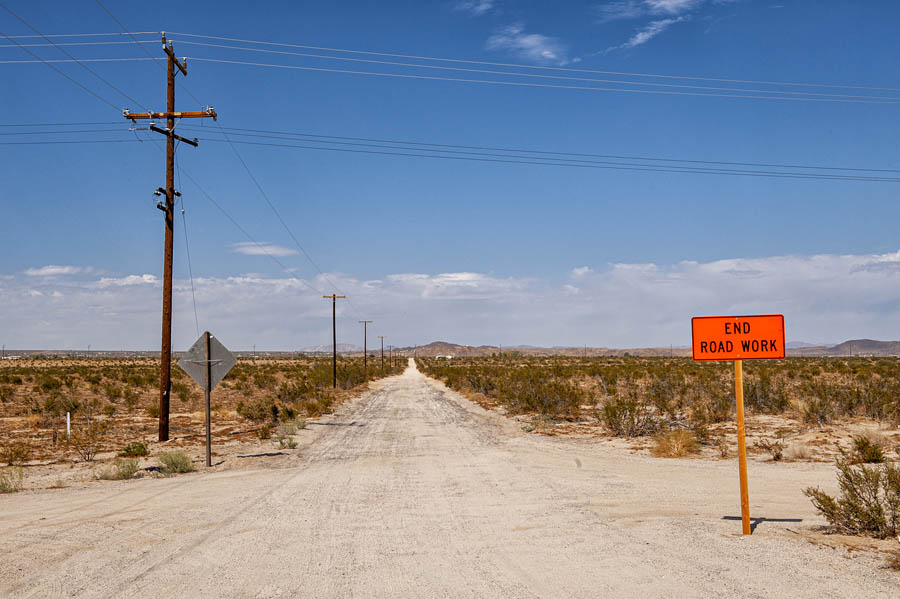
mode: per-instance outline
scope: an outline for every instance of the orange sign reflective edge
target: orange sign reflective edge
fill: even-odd
[[[726,316],[696,317],[692,318],[692,355],[694,360],[740,360],[785,359],[786,353],[783,315],[746,315],[742,316]]]

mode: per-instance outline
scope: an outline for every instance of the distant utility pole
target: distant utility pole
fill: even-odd
[[[391,368],[395,367],[394,366],[393,355],[392,349],[392,345],[389,345],[388,348],[389,356],[388,361]]]
[[[176,139],[195,147],[199,145],[196,139],[190,140],[175,134],[175,119],[190,118],[217,118],[217,114],[212,107],[207,107],[205,111],[189,112],[175,112],[175,67],[185,76],[187,75],[185,60],[179,61],[175,56],[172,45],[162,33],[162,47],[167,55],[167,97],[166,112],[131,113],[128,109],[123,111],[123,116],[135,123],[139,120],[150,120],[149,129],[166,136],[166,187],[156,189],[156,195],[165,195],[165,204],[158,202],[157,207],[165,213],[165,237],[163,287],[160,384],[159,441],[169,440],[169,414],[171,382],[170,374],[171,362],[172,286],[173,254],[173,232],[175,197],[182,195],[174,188],[174,160]],[[166,128],[162,129],[155,126],[152,120],[166,118]]]
[[[383,375],[384,373],[384,342],[385,336],[378,336],[381,340],[381,369]]]
[[[323,296],[324,299],[332,299],[333,305],[333,388],[336,388],[336,375],[337,371],[336,364],[337,353],[336,348],[336,299],[347,298],[343,295],[333,295],[327,296]]]
[[[370,320],[362,320],[357,322],[364,324],[364,344],[363,348],[364,360],[364,373],[368,374],[367,373],[367,324],[374,322]]]

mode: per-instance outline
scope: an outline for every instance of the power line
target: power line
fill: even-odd
[[[105,58],[71,59],[43,59],[39,58],[36,60],[0,60],[0,64],[24,64],[43,63],[47,64],[52,63],[80,63],[126,62],[136,62],[152,60],[154,61],[161,60],[166,60],[161,58],[150,58],[132,57],[130,58]],[[135,102],[136,104],[141,105],[140,103]],[[27,51],[23,46],[22,49]],[[37,56],[33,54],[31,56]]]
[[[96,98],[115,109],[119,111],[119,107],[114,104],[105,98],[79,82],[62,71],[49,62],[43,59],[36,54],[26,48],[21,48],[27,53],[37,59],[37,61],[45,64],[50,68]],[[16,44],[14,40],[0,31],[0,34]]]
[[[252,172],[247,164],[219,123],[215,121],[223,135],[247,173],[259,191],[266,203],[275,215],[296,245],[301,252],[321,276],[336,290],[345,296],[346,294],[334,284],[326,274],[322,271],[299,241],[269,198],[259,182]]]
[[[459,72],[465,72],[514,77],[528,77],[544,79],[642,86],[718,91],[753,93],[762,93],[816,97],[855,98],[900,101],[900,97],[838,94],[829,94],[817,92],[808,92],[701,86],[667,83],[574,77],[530,73],[489,70],[381,60],[336,56],[255,48],[179,40],[183,44],[273,54],[297,56],[310,58],[347,61],[413,68],[430,69]]]
[[[528,87],[552,89],[568,89],[584,91],[666,95],[698,97],[710,97],[773,100],[799,102],[866,104],[878,104],[893,105],[900,104],[900,99],[893,101],[828,98],[792,97],[761,95],[749,95],[718,93],[703,93],[667,90],[651,90],[548,84],[527,82],[447,77],[339,69],[292,65],[287,65],[195,57],[190,58],[195,61],[296,70],[338,73],[393,78],[456,82],[521,87]]]
[[[123,140],[119,139],[120,140],[50,140],[42,141],[20,142],[0,142],[0,145],[43,145],[66,144],[86,144],[109,143],[128,143],[141,142],[144,140],[134,139],[127,139]]]
[[[265,135],[251,135],[254,137],[284,139],[320,143],[331,143],[319,139],[383,143],[410,146],[424,146],[428,149],[433,148],[445,148],[522,153],[526,154],[633,160],[709,165],[778,168],[885,173],[900,173],[900,169],[871,168],[825,165],[784,163],[720,161],[637,155],[628,155],[580,152],[570,152],[529,148],[497,146],[467,145],[393,139],[326,135],[317,133],[234,127],[223,127],[219,125],[220,129],[231,132],[235,135],[249,136],[250,133],[275,134],[271,136]],[[118,121],[104,122],[38,123],[0,123],[0,128],[7,127],[94,126],[105,125],[119,125]],[[84,129],[72,131],[0,133],[0,135],[85,132],[90,133],[102,131],[120,131],[120,129]],[[217,133],[210,128],[191,125],[181,125],[181,128],[199,132]],[[310,140],[301,138],[315,138]]]
[[[126,34],[116,32],[110,33],[79,33],[57,34],[24,35],[8,36],[13,39],[48,38],[88,37],[115,36],[121,36]],[[133,32],[134,35],[141,35],[158,34],[161,32],[155,31],[142,31],[140,32]]]
[[[185,33],[181,32],[171,32],[175,35],[208,39],[314,50],[409,59],[468,64],[540,70],[652,78],[675,79],[763,85],[853,89],[876,91],[900,91],[900,88],[859,86],[855,85],[757,80],[678,75],[655,74],[635,72],[610,71],[556,66],[531,65],[482,61],[381,52],[285,43]]]
[[[245,132],[279,134],[287,136],[320,138],[369,142],[386,143],[445,148],[451,148],[553,155],[655,161],[683,163],[782,168],[793,168],[827,170],[877,172],[900,173],[900,169],[883,169],[791,164],[740,162],[718,161],[625,155],[552,151],[518,148],[463,145],[402,140],[325,135],[302,132],[296,132],[228,127],[222,128],[234,132]],[[193,126],[187,126],[192,129],[209,131],[208,128],[200,128]],[[238,136],[242,133],[233,133]]]
[[[137,105],[142,106],[143,104],[134,99],[129,95],[111,83],[70,54],[64,49],[57,45],[17,14],[11,10],[4,4],[0,1],[0,6],[7,12],[25,25],[37,34],[43,37],[47,41],[54,45],[57,49],[71,59],[72,59],[95,77],[104,83],[109,87],[130,101]]]
[[[900,178],[833,175],[816,173],[795,173],[764,171],[743,171],[728,169],[705,169],[701,167],[684,167],[645,165],[622,165],[615,163],[607,165],[578,162],[550,162],[536,159],[520,160],[518,156],[513,159],[501,158],[489,158],[473,156],[453,156],[406,152],[397,152],[288,144],[280,144],[264,142],[240,141],[233,141],[229,143],[274,147],[280,147],[368,154],[479,162],[568,167],[600,169],[701,174],[800,179],[860,181],[873,182],[900,182]],[[206,141],[217,142],[224,142],[224,140],[210,138]]]
[[[185,251],[187,259],[190,279],[191,290],[196,332],[199,338],[200,331],[193,275],[189,247],[188,234],[186,225],[186,221],[184,205],[184,198],[180,196],[181,209],[181,213],[183,224],[183,229],[185,240]],[[178,179],[178,185],[181,189],[181,176],[180,165],[178,157],[177,150],[180,145],[180,142],[175,149],[175,157],[176,175]]]
[[[156,60],[150,52],[141,44],[150,42],[141,42],[137,40],[133,34],[129,32],[125,25],[108,10],[99,0],[94,0],[98,5],[112,20],[118,24],[125,34],[129,36],[134,43],[148,56],[152,59]],[[198,104],[202,104],[192,92],[183,84],[179,86],[186,91]]]
[[[111,121],[109,122],[86,122],[64,123],[31,123],[15,124],[17,123],[9,124],[0,124],[0,127],[35,127],[58,126],[78,126],[101,125],[121,124],[121,121]]]
[[[296,280],[318,294],[322,294],[323,292],[305,280],[298,277],[282,262],[272,254],[259,242],[233,217],[217,202],[213,199],[211,195],[191,176],[189,172],[182,167],[181,170],[183,173],[201,193],[211,203],[252,243],[264,254],[270,258],[281,267],[283,271]]]
[[[403,140],[322,135],[318,134],[228,127],[220,127],[220,132],[201,127],[182,125],[186,129],[213,134],[221,133],[225,139],[209,137],[209,141],[228,142],[248,171],[248,166],[232,144],[256,145],[317,150],[353,151],[353,149],[294,144],[282,144],[232,140],[226,131],[238,136],[303,142],[309,144],[326,144],[391,150],[391,152],[355,150],[362,153],[432,158],[437,158],[537,165],[616,167],[620,170],[648,170],[662,172],[680,172],[696,174],[708,174],[766,176],[777,178],[803,178],[824,180],[828,179],[879,182],[896,182],[898,178],[853,175],[848,173],[900,173],[900,169],[886,169],[797,164],[714,161],[662,157],[550,151],[532,149],[444,144]],[[118,130],[112,129],[99,130],[0,132],[0,136],[81,133],[91,133]],[[802,169],[818,171],[834,171],[829,173],[750,170],[734,168],[720,168],[706,165],[786,169]],[[3,144],[77,143],[49,140],[38,142],[7,142]],[[296,237],[276,209],[275,214],[296,241]],[[328,278],[307,253],[307,258],[320,274]],[[587,158],[607,158],[615,161],[600,161]],[[635,160],[643,162],[622,162],[622,160]],[[655,166],[654,162],[668,163]],[[298,248],[303,252],[303,246],[298,243]],[[132,140],[109,140],[114,141],[136,141]]]
[[[5,45],[0,45],[0,48],[31,47],[51,47],[93,46],[122,45],[131,45],[132,43],[143,44],[156,44],[157,40],[149,40],[141,41],[135,40],[133,41],[105,41],[87,42],[37,43],[33,43],[14,45],[9,44]],[[16,36],[10,36],[14,38]]]
[[[92,130],[86,129],[81,130],[45,131],[28,131],[4,132],[0,132],[0,136],[27,135],[40,135],[59,134],[82,133],[93,133],[116,132],[122,132],[122,129],[94,129]]]

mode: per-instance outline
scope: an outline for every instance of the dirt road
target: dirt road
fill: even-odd
[[[820,522],[800,490],[811,483],[833,487],[831,466],[815,464],[752,464],[750,476],[753,515],[764,518],[751,538],[739,537],[739,512],[735,461],[653,459],[604,445],[525,434],[512,422],[483,410],[411,368],[405,374],[375,383],[372,391],[343,406],[333,418],[302,432],[303,443],[286,468],[220,472],[92,485],[88,488],[30,492],[0,497],[0,597],[43,597],[660,597],[897,597],[900,577],[884,569],[875,557],[813,544],[802,538],[803,530]]]

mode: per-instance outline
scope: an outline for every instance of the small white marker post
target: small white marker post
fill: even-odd
[[[66,434],[67,444],[70,440],[70,412],[66,412]]]

